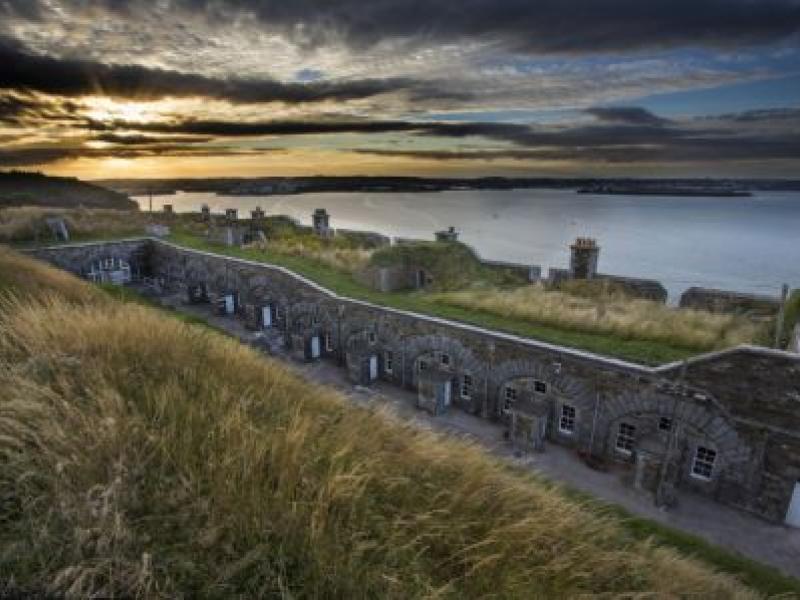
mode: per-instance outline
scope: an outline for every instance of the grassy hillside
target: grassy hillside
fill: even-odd
[[[5,206],[77,207],[118,209],[125,210],[138,210],[138,205],[124,194],[73,178],[45,176],[39,173],[16,171],[0,172],[0,207]]]
[[[300,380],[285,369],[233,341],[141,306],[121,303],[41,266],[22,280],[6,273],[30,262],[0,250],[4,298],[0,310],[0,580],[24,590],[87,596],[205,597],[264,596],[303,598],[567,598],[582,594],[652,594],[656,597],[753,598],[758,595],[730,577],[634,536],[606,512],[602,513],[524,474],[514,473],[476,448],[395,422],[380,412],[357,409],[333,393]]]

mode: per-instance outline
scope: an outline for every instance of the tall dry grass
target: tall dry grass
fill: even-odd
[[[756,595],[738,583],[676,553],[631,540],[614,521],[525,476],[512,473],[477,448],[413,428],[382,413],[355,408],[334,393],[302,381],[282,367],[231,340],[194,328],[142,307],[109,302],[76,304],[45,293],[35,300],[4,299],[0,305],[0,575],[24,588],[71,596],[360,598],[569,598],[591,594],[710,599],[752,598]]]
[[[512,290],[490,289],[476,289],[438,294],[431,298],[436,302],[565,329],[594,333],[612,334],[623,338],[649,340],[697,350],[708,350],[733,346],[737,344],[759,342],[764,336],[767,325],[742,316],[715,314],[704,311],[672,308],[654,301],[634,299],[613,291],[592,296],[567,293],[563,291],[548,290],[540,285],[529,285]]]
[[[249,244],[244,248],[252,250],[264,250],[281,255],[305,258],[335,269],[346,272],[353,273],[360,271],[367,265],[374,251],[370,249],[341,246],[334,244],[325,244],[310,236],[303,237],[293,236],[294,237],[270,239],[266,244],[259,242]]]
[[[142,234],[145,226],[151,217],[148,213],[137,211],[126,211],[106,209],[92,209],[78,208],[74,209],[27,207],[0,208],[0,242],[13,242],[30,241],[38,239],[48,239],[51,235],[44,219],[50,216],[60,216],[64,218],[72,237],[92,237]]]

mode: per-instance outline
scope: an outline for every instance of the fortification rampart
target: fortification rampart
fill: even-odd
[[[293,355],[302,360],[332,360],[369,384],[375,377],[418,392],[421,406],[431,410],[462,410],[507,424],[509,437],[521,448],[540,450],[550,443],[570,446],[599,462],[621,469],[630,485],[652,491],[658,503],[671,505],[685,490],[699,493],[778,522],[786,520],[800,477],[800,355],[748,346],[705,355],[681,363],[649,367],[466,324],[378,305],[341,296],[285,268],[176,246],[163,240],[143,239],[37,249],[31,254],[83,276],[88,266],[105,257],[122,257],[135,263],[135,272],[149,278],[166,291],[187,293],[187,299],[231,297],[232,312],[258,327],[277,329]]]

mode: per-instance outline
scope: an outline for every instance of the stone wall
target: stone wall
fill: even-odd
[[[138,260],[143,271],[169,290],[181,291],[202,282],[212,296],[226,290],[238,293],[240,315],[256,314],[262,306],[275,306],[275,321],[294,357],[308,361],[314,337],[322,358],[345,366],[348,351],[360,357],[374,353],[379,359],[379,378],[416,392],[427,377],[425,370],[434,368],[438,379],[450,377],[453,394],[450,410],[462,410],[510,425],[512,437],[530,439],[530,432],[521,432],[513,416],[536,415],[547,442],[569,446],[595,461],[616,465],[633,485],[649,489],[666,504],[675,499],[675,490],[692,490],[780,523],[784,519],[794,485],[800,477],[800,355],[749,347],[699,357],[686,362],[653,368],[443,319],[380,306],[340,296],[284,268],[182,248],[158,239],[42,249],[33,254],[77,273],[96,256],[122,255]],[[713,456],[711,471],[704,473],[697,458]],[[535,410],[514,410],[524,399],[535,401]]]
[[[721,313],[738,313],[757,314],[771,316],[777,313],[780,306],[780,300],[769,296],[741,293],[722,290],[693,287],[686,290],[681,296],[680,303],[680,308],[692,308]]]

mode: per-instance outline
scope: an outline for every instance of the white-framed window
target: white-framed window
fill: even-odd
[[[559,420],[559,431],[563,433],[571,434],[575,432],[576,415],[576,411],[575,407],[564,403],[561,408],[561,412]]]
[[[461,392],[461,397],[465,399],[470,399],[472,395],[473,389],[473,379],[471,375],[465,374],[462,379]]]
[[[384,371],[387,373],[393,373],[393,351],[385,351],[384,356]]]
[[[506,386],[504,392],[504,400],[503,411],[506,412],[510,411],[513,404],[517,399],[517,389],[512,386]]]
[[[716,450],[701,446],[697,446],[692,466],[691,475],[696,478],[706,480],[710,480],[712,476],[717,455]]]
[[[673,423],[672,418],[666,417],[659,417],[658,428],[661,431],[668,432],[672,431]]]
[[[112,258],[106,258],[103,264],[103,268],[107,270],[110,270],[114,268],[114,259]]]
[[[367,339],[369,344],[375,344],[376,340],[376,335],[374,332],[370,331],[367,335]]]
[[[616,449],[620,452],[626,454],[632,453],[635,441],[635,434],[636,430],[635,426],[624,422],[619,424],[618,432],[615,445]]]
[[[329,332],[324,335],[324,340],[325,348],[326,352],[332,352],[334,348],[333,347],[333,343],[332,336]]]
[[[440,356],[440,361],[441,365],[445,366],[449,366],[451,363],[451,358],[449,354],[443,353]]]
[[[534,392],[542,394],[547,394],[547,384],[540,380],[534,380],[533,384]]]
[[[423,359],[419,359],[418,362],[418,371],[421,372],[426,370],[428,366],[427,361]]]

